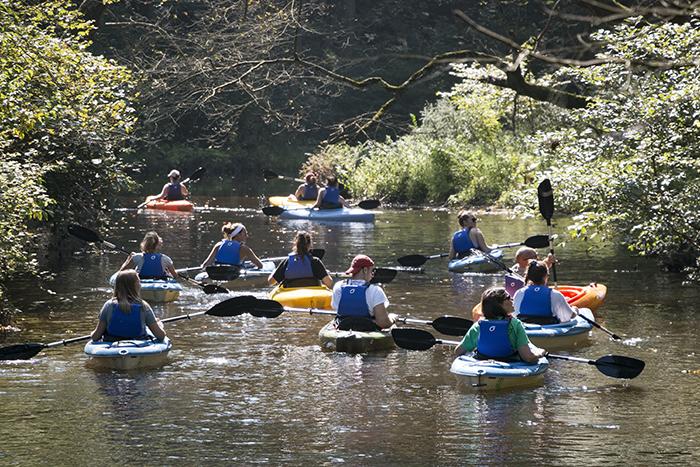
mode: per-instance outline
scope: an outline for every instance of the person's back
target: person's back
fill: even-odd
[[[319,190],[317,183],[315,174],[310,172],[305,175],[305,183],[299,186],[296,191],[295,195],[298,200],[303,201],[312,201],[317,199]]]
[[[482,233],[476,226],[477,218],[472,212],[463,209],[459,212],[457,217],[461,229],[454,233],[450,245],[450,251],[448,255],[448,259],[462,258],[470,255],[475,250],[479,250],[488,253],[492,250],[486,243]]]
[[[524,322],[545,325],[569,322],[576,315],[576,311],[566,302],[566,298],[558,291],[549,288],[547,284],[548,274],[548,268],[546,263],[542,261],[530,261],[525,279],[527,286],[518,290],[513,297],[514,305],[518,318]]]

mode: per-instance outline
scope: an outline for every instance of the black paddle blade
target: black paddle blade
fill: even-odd
[[[427,261],[427,257],[425,255],[413,254],[398,258],[397,261],[400,265],[410,267],[418,267],[423,265]]]
[[[398,271],[394,269],[382,268],[375,268],[373,272],[373,276],[369,283],[375,284],[378,283],[388,283],[392,281],[396,276]]]
[[[631,379],[635,378],[642,372],[645,367],[645,363],[644,361],[629,357],[614,355],[607,355],[598,359],[594,363],[600,372],[608,376],[616,378]]]
[[[537,235],[527,238],[523,244],[531,248],[545,248],[549,246],[549,240],[550,240],[548,235]]]
[[[544,219],[549,221],[552,217],[554,212],[554,203],[553,190],[549,179],[544,179],[539,185],[537,190],[538,196],[539,210]]]
[[[381,202],[379,200],[373,199],[367,199],[369,200],[364,200],[359,202],[357,206],[363,209],[374,209],[380,206]]]
[[[195,181],[200,179],[201,175],[207,170],[203,167],[200,167],[194,171],[188,178],[189,181]]]
[[[246,313],[250,308],[254,306],[258,299],[251,295],[233,297],[218,303],[209,309],[205,314],[220,317],[228,317],[237,316]]]
[[[472,321],[462,318],[451,316],[443,316],[432,321],[432,327],[443,334],[454,336],[464,336],[474,323]]]
[[[262,212],[266,215],[269,216],[278,216],[283,213],[285,209],[279,206],[266,206],[262,208]]]
[[[16,344],[0,348],[0,360],[26,360],[32,358],[45,348],[45,345],[40,343],[26,343],[24,344]]]
[[[75,224],[71,224],[67,226],[68,233],[78,238],[87,242],[96,243],[101,243],[102,240],[97,233],[91,230],[79,225]]]
[[[221,286],[214,284],[200,284],[205,294],[228,294],[229,290]]]
[[[265,180],[266,180],[274,178],[278,178],[278,174],[275,172],[268,169],[263,169],[263,176]]]
[[[312,256],[322,260],[325,255],[325,249],[320,248],[318,249],[310,249],[309,252]]]
[[[427,331],[409,328],[394,328],[391,332],[395,342],[399,347],[411,350],[419,350],[421,351],[430,349],[435,345],[436,341],[432,335]]]
[[[284,312],[284,308],[282,304],[276,301],[268,299],[256,299],[255,304],[246,311],[252,315],[252,316],[266,318],[274,318],[279,316]]]

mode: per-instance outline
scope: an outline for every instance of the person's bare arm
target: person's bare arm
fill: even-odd
[[[220,246],[220,242],[214,245],[214,246],[210,252],[210,253],[203,263],[201,264],[201,268],[203,269],[207,267],[208,265],[212,264]]]
[[[241,245],[241,259],[251,261],[257,268],[261,269],[263,268],[263,264],[253,251],[246,245]]]
[[[394,322],[387,311],[384,303],[380,303],[373,308],[374,316],[374,320],[377,325],[382,329],[386,329],[392,326]]]
[[[133,268],[133,260],[134,252],[130,253],[127,259],[126,260],[119,269],[118,271],[124,271],[122,270]]]
[[[517,349],[521,359],[524,361],[531,363],[537,363],[538,359],[546,354],[545,350],[540,348],[534,347],[534,351],[529,345],[522,345]]]
[[[493,249],[487,245],[485,241],[484,237],[481,231],[477,228],[473,228],[470,232],[470,236],[473,243],[477,245],[478,249],[489,254]]]
[[[101,320],[100,320],[97,325],[90,338],[94,341],[99,341],[102,337],[103,336],[105,331],[106,331],[106,324]]]
[[[323,198],[325,195],[325,188],[322,188],[318,193],[317,199],[315,203],[312,207],[312,209],[316,208],[320,208]]]
[[[160,321],[156,321],[151,323],[148,325],[149,328],[153,334],[157,339],[162,341],[166,336],[166,332],[164,330]]]

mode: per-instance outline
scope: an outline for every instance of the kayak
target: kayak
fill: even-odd
[[[152,368],[161,366],[167,363],[168,353],[172,347],[171,341],[166,337],[163,341],[159,341],[154,338],[124,340],[115,342],[91,341],[85,345],[84,351],[90,358],[89,365],[101,369],[128,370],[143,368]]]
[[[282,219],[293,220],[332,221],[335,222],[373,222],[375,219],[375,215],[373,212],[359,208],[343,208],[333,209],[320,209],[298,208],[287,209],[278,216]]]
[[[560,285],[556,287],[566,298],[568,304],[581,308],[587,308],[594,312],[602,305],[606,296],[607,288],[604,284],[594,283],[584,286]],[[480,302],[472,308],[472,320],[476,321],[482,317]],[[508,283],[505,288],[508,289]]]
[[[563,323],[543,325],[527,323],[523,323],[526,333],[532,344],[545,349],[549,351],[559,349],[565,349],[575,347],[584,344],[588,341],[590,332],[593,326],[580,316],[576,316],[573,320]],[[581,308],[577,311],[592,321],[594,319],[591,309]]]
[[[194,279],[201,282],[214,282],[224,284],[228,287],[236,284],[236,281],[240,280],[247,281],[256,280],[260,281],[265,280],[266,282],[268,275],[275,271],[277,265],[272,261],[262,261],[263,269],[256,269],[251,262],[246,261],[240,268],[228,265],[212,266],[206,267],[207,270],[197,274]],[[210,272],[212,276],[210,279]]]
[[[455,258],[448,263],[448,271],[456,273],[474,272],[483,273],[497,272],[503,269],[483,254],[476,253],[459,259]],[[494,258],[500,261],[503,257],[503,250],[493,250],[489,254]]]
[[[150,303],[163,303],[172,302],[178,299],[183,287],[174,279],[170,278],[166,280],[156,279],[140,279],[141,290],[140,294],[142,299]],[[117,272],[110,277],[109,282],[111,286],[115,285]]]
[[[515,362],[504,362],[493,360],[479,360],[470,355],[464,355],[455,359],[451,365],[450,372],[456,375],[460,384],[464,387],[472,390],[481,391],[497,390],[516,387],[523,387],[541,385],[544,380],[544,374],[550,366],[547,358],[541,357],[537,363]]]
[[[322,350],[327,351],[343,352],[355,354],[377,351],[386,351],[395,348],[395,344],[389,331],[377,331],[365,332],[349,330],[339,330],[336,328],[335,319],[324,326],[319,332],[320,344]]]
[[[285,208],[297,208],[310,207],[314,205],[316,200],[299,201],[292,195],[287,196],[273,196],[268,198],[269,204],[273,206],[277,206]]]
[[[270,292],[270,299],[274,300],[287,307],[304,308],[315,308],[327,310],[332,310],[331,305],[332,291],[324,286],[294,287],[286,287],[279,285]]]
[[[194,205],[190,201],[184,200],[171,201],[163,200],[151,200],[146,203],[145,208],[150,209],[154,209],[170,211],[175,211],[190,212],[194,210]]]

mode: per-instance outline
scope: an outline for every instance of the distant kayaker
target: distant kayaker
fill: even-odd
[[[172,201],[183,200],[190,195],[186,185],[180,182],[181,175],[178,170],[172,169],[168,175],[169,182],[164,185],[161,193],[156,196],[148,196],[147,201],[163,199],[167,201]]]
[[[299,186],[296,191],[295,194],[296,199],[302,201],[310,201],[317,200],[318,197],[319,187],[317,183],[317,176],[312,172],[310,172],[305,175],[305,183],[300,185]]]
[[[295,236],[294,240],[293,253],[289,254],[287,258],[280,263],[276,269],[268,278],[269,284],[274,285],[283,282],[285,286],[292,287],[316,286],[322,284],[328,288],[333,288],[333,282],[325,267],[319,258],[313,257],[310,253],[312,241],[311,235],[305,231],[298,231]]]
[[[167,336],[161,324],[156,318],[150,306],[140,298],[140,284],[139,277],[136,271],[132,269],[128,269],[119,272],[116,277],[113,298],[105,302],[99,314],[98,323],[91,336],[93,341],[114,341],[141,338],[147,336],[147,327],[157,339],[162,340]]]
[[[511,267],[511,272],[524,277],[528,266],[531,260],[539,260],[537,251],[532,248],[524,246],[517,250],[515,257],[516,264]],[[552,267],[556,260],[555,256],[550,252],[547,257],[543,260],[547,265],[548,269]]]
[[[350,268],[344,273],[352,275],[350,279],[342,280],[334,285],[331,306],[337,313],[337,321],[342,329],[343,320],[349,318],[365,318],[375,324],[378,328],[383,329],[391,327],[395,321],[394,315],[387,312],[389,302],[382,288],[370,282],[373,276],[374,264],[373,260],[365,255],[358,255],[353,258]]]
[[[461,229],[454,233],[450,245],[449,260],[456,258],[462,258],[470,255],[472,249],[480,250],[486,253],[490,253],[493,249],[486,244],[483,233],[476,227],[477,217],[471,211],[461,210],[458,214],[458,221]]]
[[[223,225],[221,230],[223,235],[223,239],[214,245],[209,255],[201,265],[202,270],[211,264],[222,265],[242,265],[244,261],[249,261],[258,268],[260,269],[264,266],[252,249],[248,247],[245,243],[248,238],[247,230],[242,223],[228,223]]]
[[[134,269],[138,272],[140,279],[166,279],[169,277],[177,277],[173,262],[171,258],[158,252],[162,245],[163,240],[154,230],[146,233],[140,244],[141,253],[131,253],[127,259],[118,270],[123,271],[127,269]]]
[[[526,286],[518,290],[513,297],[513,302],[518,318],[523,321],[539,324],[551,324],[568,322],[577,315],[577,308],[569,305],[562,293],[547,286],[548,276],[548,265],[543,261],[530,261],[525,278]]]
[[[337,177],[332,176],[327,179],[327,186],[319,190],[317,200],[313,207],[313,208],[326,209],[335,209],[343,207],[347,207],[347,203],[344,198],[340,194]]]
[[[481,305],[484,317],[472,325],[461,342],[455,349],[457,356],[476,351],[476,358],[483,359],[491,359],[503,361],[522,361],[534,363],[541,357],[546,355],[546,351],[531,345],[521,321],[513,316],[513,304],[511,298],[504,288],[494,287],[488,289],[482,294]]]

